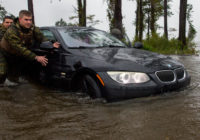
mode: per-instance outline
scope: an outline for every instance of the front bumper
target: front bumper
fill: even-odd
[[[176,90],[180,88],[184,87],[190,84],[190,82],[191,78],[187,74],[184,80],[178,81],[178,80],[172,83],[162,83],[155,78],[157,77],[151,76],[151,80],[148,82],[140,84],[126,84],[126,85],[118,83],[110,78],[107,73],[103,72],[100,72],[98,73],[104,82],[105,86],[103,86],[103,96],[104,96],[109,100],[121,100],[125,99],[141,97],[148,96],[161,93],[168,91]]]

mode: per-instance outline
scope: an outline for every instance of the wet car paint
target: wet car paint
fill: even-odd
[[[57,41],[61,43],[61,47],[58,49],[50,52],[46,51],[38,50],[34,50],[39,54],[46,55],[49,60],[48,66],[45,68],[43,68],[46,74],[50,77],[58,79],[67,80],[67,84],[69,85],[69,89],[72,84],[73,79],[76,75],[81,73],[82,71],[87,72],[92,75],[99,74],[103,80],[106,84],[105,87],[101,85],[101,88],[104,93],[103,94],[107,97],[112,98],[113,92],[117,93],[121,91],[125,92],[121,95],[118,95],[117,98],[127,98],[147,96],[152,94],[159,93],[163,91],[163,87],[167,87],[164,89],[174,89],[186,86],[190,83],[190,77],[186,71],[186,76],[183,82],[180,82],[177,80],[171,84],[159,82],[157,77],[154,74],[158,71],[167,70],[171,70],[173,71],[178,68],[185,68],[182,64],[174,60],[167,56],[162,55],[139,49],[124,47],[102,47],[88,48],[86,47],[82,48],[74,47],[76,48],[71,48],[66,45],[57,30],[61,27],[44,27],[43,29],[52,31],[56,37]],[[143,72],[149,75],[151,79],[150,83],[138,84],[122,85],[110,79],[110,77],[105,73],[108,71],[120,71],[139,72]],[[109,90],[113,88],[116,90]],[[132,95],[128,96],[130,92]]]

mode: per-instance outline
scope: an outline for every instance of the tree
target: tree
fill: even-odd
[[[86,26],[86,0],[81,1],[83,0],[77,0],[78,8],[78,12],[79,22],[79,26]]]
[[[151,12],[150,25],[151,33],[153,34],[156,32],[155,29],[156,31],[155,26],[156,20],[155,17],[156,19],[155,14],[155,10],[156,6],[155,8],[156,4],[155,0],[150,0]]]
[[[0,22],[2,22],[5,16],[8,15],[12,17],[14,20],[15,18],[16,17],[12,14],[8,13],[5,9],[5,8],[0,5]]]
[[[168,40],[168,17],[167,19],[168,15],[168,3],[167,5],[168,1],[169,0],[164,0],[164,35],[167,40]]]
[[[69,20],[73,22],[67,22],[61,18],[61,19],[54,24],[57,26],[79,26],[79,23],[75,21],[75,22],[72,20],[78,19],[78,16],[73,16],[69,17]],[[87,25],[90,26],[94,26],[100,22],[99,20],[94,20],[95,15],[89,15],[87,18]]]
[[[87,16],[86,20],[87,18],[87,25],[90,26],[94,26],[100,22],[100,20],[94,20],[95,15],[91,15]]]
[[[144,0],[143,3],[143,11],[144,15],[143,19],[144,17],[144,22],[148,24],[145,26],[144,24],[144,28],[147,28],[147,40],[149,40],[150,36],[150,19],[151,15],[150,17],[151,10],[151,6],[149,0]]]
[[[4,7],[3,8],[0,4],[0,21],[3,21],[3,18],[6,16],[7,12]]]
[[[67,26],[67,23],[61,18],[59,22],[58,20],[55,24],[57,26]]]
[[[158,26],[158,24],[156,23],[161,16],[163,16],[163,9],[162,0],[150,0],[150,9],[151,7],[150,13],[151,17],[150,15],[150,25],[151,33],[152,35],[156,33]]]
[[[148,39],[150,35],[150,31],[151,31],[151,35],[157,34],[156,33],[158,27],[159,27],[157,23],[156,23],[161,16],[163,16],[163,8],[162,1],[164,0],[143,0],[143,12],[144,17],[143,17],[146,24],[147,22],[147,39]],[[144,27],[145,29],[145,26]]]
[[[188,36],[187,37],[189,42],[190,42],[194,39],[196,35],[196,31],[193,24],[193,20],[191,18],[191,14],[193,11],[192,12],[193,6],[190,4],[188,4],[187,7],[186,19],[187,19],[189,26]]]
[[[114,16],[115,4],[115,0],[108,0],[106,1],[108,6],[107,12],[107,16],[109,21],[109,25],[110,31],[114,28]]]
[[[143,22],[144,17],[143,8],[143,0],[138,0],[136,1],[137,5],[136,14],[136,19],[135,23],[136,27],[135,34],[135,41],[142,41],[144,26],[144,22],[143,24],[144,20]]]
[[[122,19],[122,1],[120,0],[107,0],[108,7],[107,11],[107,15],[109,20],[110,28],[110,32],[113,29],[117,28],[118,29],[119,29],[122,34],[121,35],[120,39],[123,39],[125,34],[125,30],[123,26]]]
[[[140,4],[139,9],[140,16],[139,21],[139,41],[142,41],[143,35],[144,26],[143,22],[144,18],[143,9],[143,0],[140,0],[139,6]]]
[[[35,24],[34,15],[33,2],[33,0],[28,0],[28,10],[31,11],[32,15],[32,20],[33,24]]]
[[[114,28],[116,28],[120,30],[122,34],[124,31],[123,32],[122,18],[122,4],[121,0],[115,0],[115,5],[114,16],[113,25],[114,23]],[[121,36],[121,40],[123,37],[124,36]]]
[[[180,5],[179,20],[179,35],[178,39],[182,42],[181,48],[183,51],[183,48],[186,44],[186,18],[187,4],[187,0],[180,0]]]
[[[93,26],[99,23],[101,21],[97,20],[94,20],[95,15],[90,15],[86,16],[86,11],[87,1],[85,0],[77,0],[77,8],[74,8],[75,10],[76,15],[74,16],[72,16],[68,19],[71,20],[78,19],[78,22],[68,23],[61,18],[59,22],[58,20],[55,24],[57,26],[64,26],[68,25],[73,26],[84,26],[86,27],[88,23],[89,26]],[[62,0],[58,0],[60,1]]]
[[[164,9],[163,7],[164,15],[164,36],[168,41],[168,16],[170,16],[174,14],[169,10],[171,9],[169,5],[169,2],[173,1],[171,0],[164,0],[163,5]]]
[[[135,39],[133,40],[138,41],[139,39],[139,0],[136,0],[137,7],[135,13],[136,13],[135,26]]]

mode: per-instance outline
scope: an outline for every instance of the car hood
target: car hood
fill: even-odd
[[[110,70],[127,71],[131,71],[150,72],[154,72],[160,70],[164,70],[175,69],[183,66],[182,64],[178,62],[167,56],[158,54],[143,50],[131,48],[88,48],[90,49],[85,48],[83,49],[71,49],[71,51],[69,51],[73,54],[74,58],[70,62],[74,61],[74,63],[79,63],[79,66],[86,67],[92,67],[93,69],[97,69],[97,71],[106,71]]]

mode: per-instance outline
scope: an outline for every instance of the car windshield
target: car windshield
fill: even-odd
[[[63,28],[58,30],[64,41],[67,46],[71,48],[88,47],[86,48],[91,47],[91,48],[95,47],[126,47],[126,45],[116,38],[110,34],[103,31],[102,31],[95,29],[71,28],[69,29]]]

